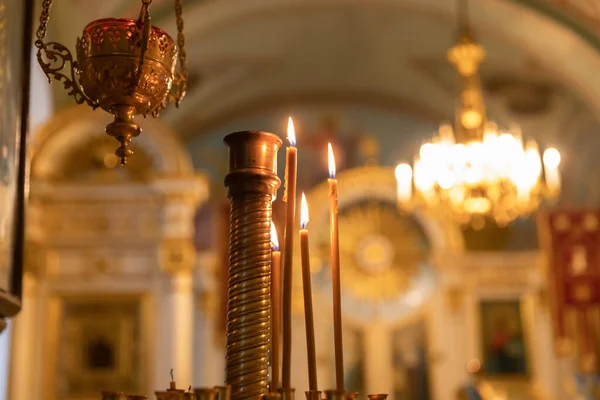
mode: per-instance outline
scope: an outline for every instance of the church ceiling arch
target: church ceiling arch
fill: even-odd
[[[216,0],[184,0],[188,54],[193,82],[181,109],[168,110],[162,117],[196,152],[204,136],[227,134],[229,126],[281,108],[293,116],[301,105],[345,107],[355,105],[378,108],[397,115],[421,115],[430,128],[421,130],[423,141],[429,137],[437,121],[454,119],[454,73],[444,60],[446,49],[453,43],[456,26],[455,3],[447,0],[382,0],[374,3],[355,0],[249,0],[234,3]],[[490,115],[501,122],[517,120],[525,132],[545,144],[555,144],[564,152],[568,178],[564,183],[572,204],[600,202],[600,193],[595,193],[583,180],[586,171],[600,166],[592,153],[600,110],[600,77],[596,72],[600,66],[596,9],[586,0],[474,0],[470,4],[473,25],[488,53],[483,72]],[[80,0],[56,0],[49,35],[70,46],[81,29],[80,22],[108,15],[137,15],[139,1],[106,1],[96,8]],[[172,0],[154,0],[154,23],[174,33]],[[572,121],[590,118],[594,121],[587,128]],[[269,126],[254,125],[247,127],[269,130]]]
[[[416,100],[450,114],[447,98],[436,85],[406,64],[416,56],[436,54],[442,56],[451,43],[455,26],[455,6],[453,1],[439,0],[387,0],[367,3],[356,0],[247,0],[233,4],[223,1],[184,1],[189,62],[193,75],[199,83],[189,93],[187,110],[180,112],[173,110],[165,115],[178,130],[187,132],[195,126],[203,127],[203,119],[215,114],[226,115],[261,97],[293,96],[298,90],[329,90],[352,89],[356,92],[378,93],[393,98]],[[598,62],[597,47],[574,30],[585,25],[582,16],[573,27],[563,21],[568,15],[581,15],[586,0],[516,0],[512,1],[480,0],[471,3],[472,20],[480,37],[488,49],[491,64],[494,57],[504,62],[522,64],[522,69],[527,69],[525,58],[533,58],[575,89],[592,104],[600,105],[600,96],[589,81],[582,78],[595,75]],[[138,1],[104,1],[101,7],[90,7],[89,3],[73,0],[56,1],[55,18],[51,26],[61,41],[70,46],[80,31],[79,21],[110,15],[137,15]],[[154,23],[174,32],[173,2],[154,0]],[[74,10],[81,14],[81,18],[72,18]]]

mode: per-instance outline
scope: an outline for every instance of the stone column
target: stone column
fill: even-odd
[[[191,272],[183,271],[166,276],[164,280],[163,293],[157,305],[157,318],[156,353],[155,382],[155,388],[168,388],[169,373],[172,368],[179,388],[186,388],[192,383],[193,337],[193,305],[194,301],[192,279]]]
[[[166,388],[169,380],[169,373],[172,368],[179,388],[187,389],[193,382],[193,359],[194,311],[193,272],[195,264],[195,250],[193,244],[194,227],[193,222],[194,215],[199,203],[207,197],[207,183],[201,176],[174,179],[166,177],[156,178],[152,185],[164,196],[163,213],[163,223],[161,227],[162,240],[158,254],[160,271],[158,279],[159,285],[156,298],[156,320],[154,382],[154,388]]]
[[[42,350],[38,347],[39,341],[38,329],[40,325],[40,320],[38,314],[38,300],[39,291],[37,278],[32,273],[25,273],[23,279],[22,311],[12,320],[10,328],[12,346],[10,353],[10,361],[9,390],[8,399],[14,400],[36,398],[36,382],[40,382],[35,375],[40,370],[36,365],[36,355]]]
[[[430,361],[429,371],[430,375],[430,386],[433,398],[441,400],[454,400],[458,389],[467,382],[466,363],[469,358],[468,344],[470,332],[466,329],[465,316],[465,310],[467,306],[467,299],[466,290],[459,279],[450,272],[452,267],[450,259],[443,264],[438,259],[439,285],[429,302],[427,310],[426,319],[428,350]]]
[[[195,308],[194,347],[194,378],[193,382],[195,387],[209,387],[223,385],[225,378],[225,338],[223,331],[220,336],[223,340],[219,340],[219,335],[217,323],[218,301],[219,301],[217,293],[218,287],[215,277],[215,270],[218,258],[211,251],[197,254],[196,277],[197,281],[195,294],[196,304]]]
[[[365,386],[366,393],[362,395],[381,393],[386,393],[393,396],[394,388],[392,334],[391,329],[384,322],[378,321],[370,322],[364,329],[364,358]]]

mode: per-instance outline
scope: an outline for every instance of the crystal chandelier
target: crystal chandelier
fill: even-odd
[[[558,169],[561,157],[557,149],[548,147],[541,156],[538,144],[533,140],[523,141],[520,129],[515,126],[503,131],[494,123],[487,120],[478,68],[485,57],[485,49],[475,41],[465,22],[463,28],[458,41],[448,52],[448,60],[456,69],[461,78],[463,86],[459,98],[454,129],[451,124],[442,124],[434,138],[429,142],[422,145],[412,167],[404,163],[397,166],[395,172],[398,185],[398,204],[401,209],[409,210],[419,206],[450,213],[461,225],[470,225],[474,228],[482,229],[487,219],[502,227],[518,218],[535,212],[544,198],[556,198],[560,192],[560,177]]]

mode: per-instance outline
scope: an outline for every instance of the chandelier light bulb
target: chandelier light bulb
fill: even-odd
[[[544,167],[548,169],[557,169],[560,164],[561,160],[561,156],[559,151],[555,148],[549,148],[544,151],[543,155],[543,159]]]
[[[482,117],[480,113],[476,110],[466,110],[461,117],[461,122],[464,127],[468,129],[476,129],[481,125],[482,121]]]
[[[402,163],[397,165],[395,169],[395,175],[397,183],[397,194],[399,202],[405,203],[411,200],[412,196],[412,186],[413,172],[410,164]]]

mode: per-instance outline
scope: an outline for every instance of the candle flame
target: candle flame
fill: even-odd
[[[304,193],[303,191],[301,198],[301,208],[300,221],[301,229],[306,229],[307,225],[309,221],[309,214],[307,201]]]
[[[296,138],[294,126],[293,121],[291,117],[288,118],[287,137],[291,146],[295,147],[296,145]]]
[[[331,143],[328,143],[328,160],[329,174],[332,179],[336,177],[336,168],[334,155]]]
[[[271,224],[271,241],[272,249],[275,251],[279,250],[279,244],[277,232],[275,224],[272,221]]]

